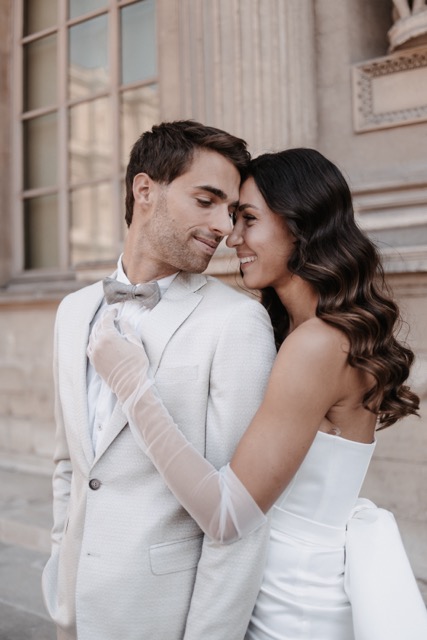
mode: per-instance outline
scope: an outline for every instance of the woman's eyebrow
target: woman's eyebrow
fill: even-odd
[[[258,207],[250,203],[242,203],[244,204],[239,204],[238,209],[239,213],[241,211],[243,211],[248,208],[255,209],[253,210],[258,210]]]

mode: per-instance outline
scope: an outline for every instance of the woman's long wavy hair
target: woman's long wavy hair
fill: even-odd
[[[414,353],[395,338],[401,326],[399,310],[387,288],[379,256],[374,245],[356,224],[350,190],[344,177],[335,165],[314,149],[298,148],[272,154],[264,154],[252,160],[249,171],[269,208],[283,218],[295,238],[295,247],[287,265],[290,271],[310,283],[319,296],[316,315],[329,324],[340,329],[347,335],[350,345],[348,359],[349,364],[371,374],[376,382],[363,398],[363,406],[378,416],[379,429],[387,427],[406,415],[417,414],[420,399],[405,385],[414,357]],[[265,288],[261,293],[263,303],[271,318],[278,347],[289,331],[289,317],[274,288]]]

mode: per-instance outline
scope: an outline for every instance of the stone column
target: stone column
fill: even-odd
[[[158,0],[160,98],[162,119],[192,118],[227,130],[246,139],[253,153],[299,145],[314,146],[316,142],[316,98],[314,17],[313,0],[204,0]]]

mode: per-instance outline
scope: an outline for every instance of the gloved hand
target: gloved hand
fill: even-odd
[[[177,499],[211,539],[223,543],[235,541],[255,530],[266,521],[266,517],[228,464],[218,471],[188,442],[165,408],[149,375],[149,361],[141,341],[129,327],[125,327],[122,334],[118,330],[115,310],[108,309],[92,330],[87,353],[94,367],[117,396],[128,419],[130,428],[137,442],[148,455]]]
[[[148,377],[149,361],[140,339],[131,328],[121,321],[121,332],[117,318],[118,312],[115,307],[108,307],[95,324],[92,330],[87,350],[87,354],[97,372],[116,395],[119,401],[123,405],[136,395],[142,396],[146,389],[153,384],[153,380]]]

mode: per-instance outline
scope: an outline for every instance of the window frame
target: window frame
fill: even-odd
[[[24,19],[24,0],[16,0],[13,4],[13,45],[11,85],[12,131],[12,199],[11,203],[13,244],[11,273],[12,279],[21,281],[69,280],[80,267],[71,264],[70,223],[71,192],[85,186],[94,186],[101,183],[110,185],[112,196],[112,211],[118,214],[114,218],[114,242],[117,256],[122,249],[124,230],[124,213],[123,190],[124,172],[121,165],[121,94],[126,91],[156,84],[160,95],[158,74],[144,80],[122,85],[120,81],[121,70],[120,13],[122,8],[136,3],[140,0],[107,0],[105,7],[85,13],[72,19],[67,19],[68,0],[57,0],[58,11],[56,25],[27,36],[23,35]],[[109,174],[101,178],[71,182],[69,172],[70,124],[69,117],[70,109],[77,105],[91,102],[103,97],[108,99],[112,122],[112,149]],[[69,28],[103,15],[108,15],[108,56],[109,84],[108,89],[74,100],[68,99],[68,62]],[[51,113],[57,115],[57,148],[58,170],[56,186],[24,189],[24,124],[33,118]],[[25,249],[24,210],[26,199],[49,195],[57,195],[57,218],[58,266],[25,269]],[[55,105],[24,111],[24,49],[26,45],[50,35],[57,35],[57,99]],[[157,58],[159,60],[158,8],[156,3],[156,36]],[[94,259],[84,265],[94,269],[105,262]]]

